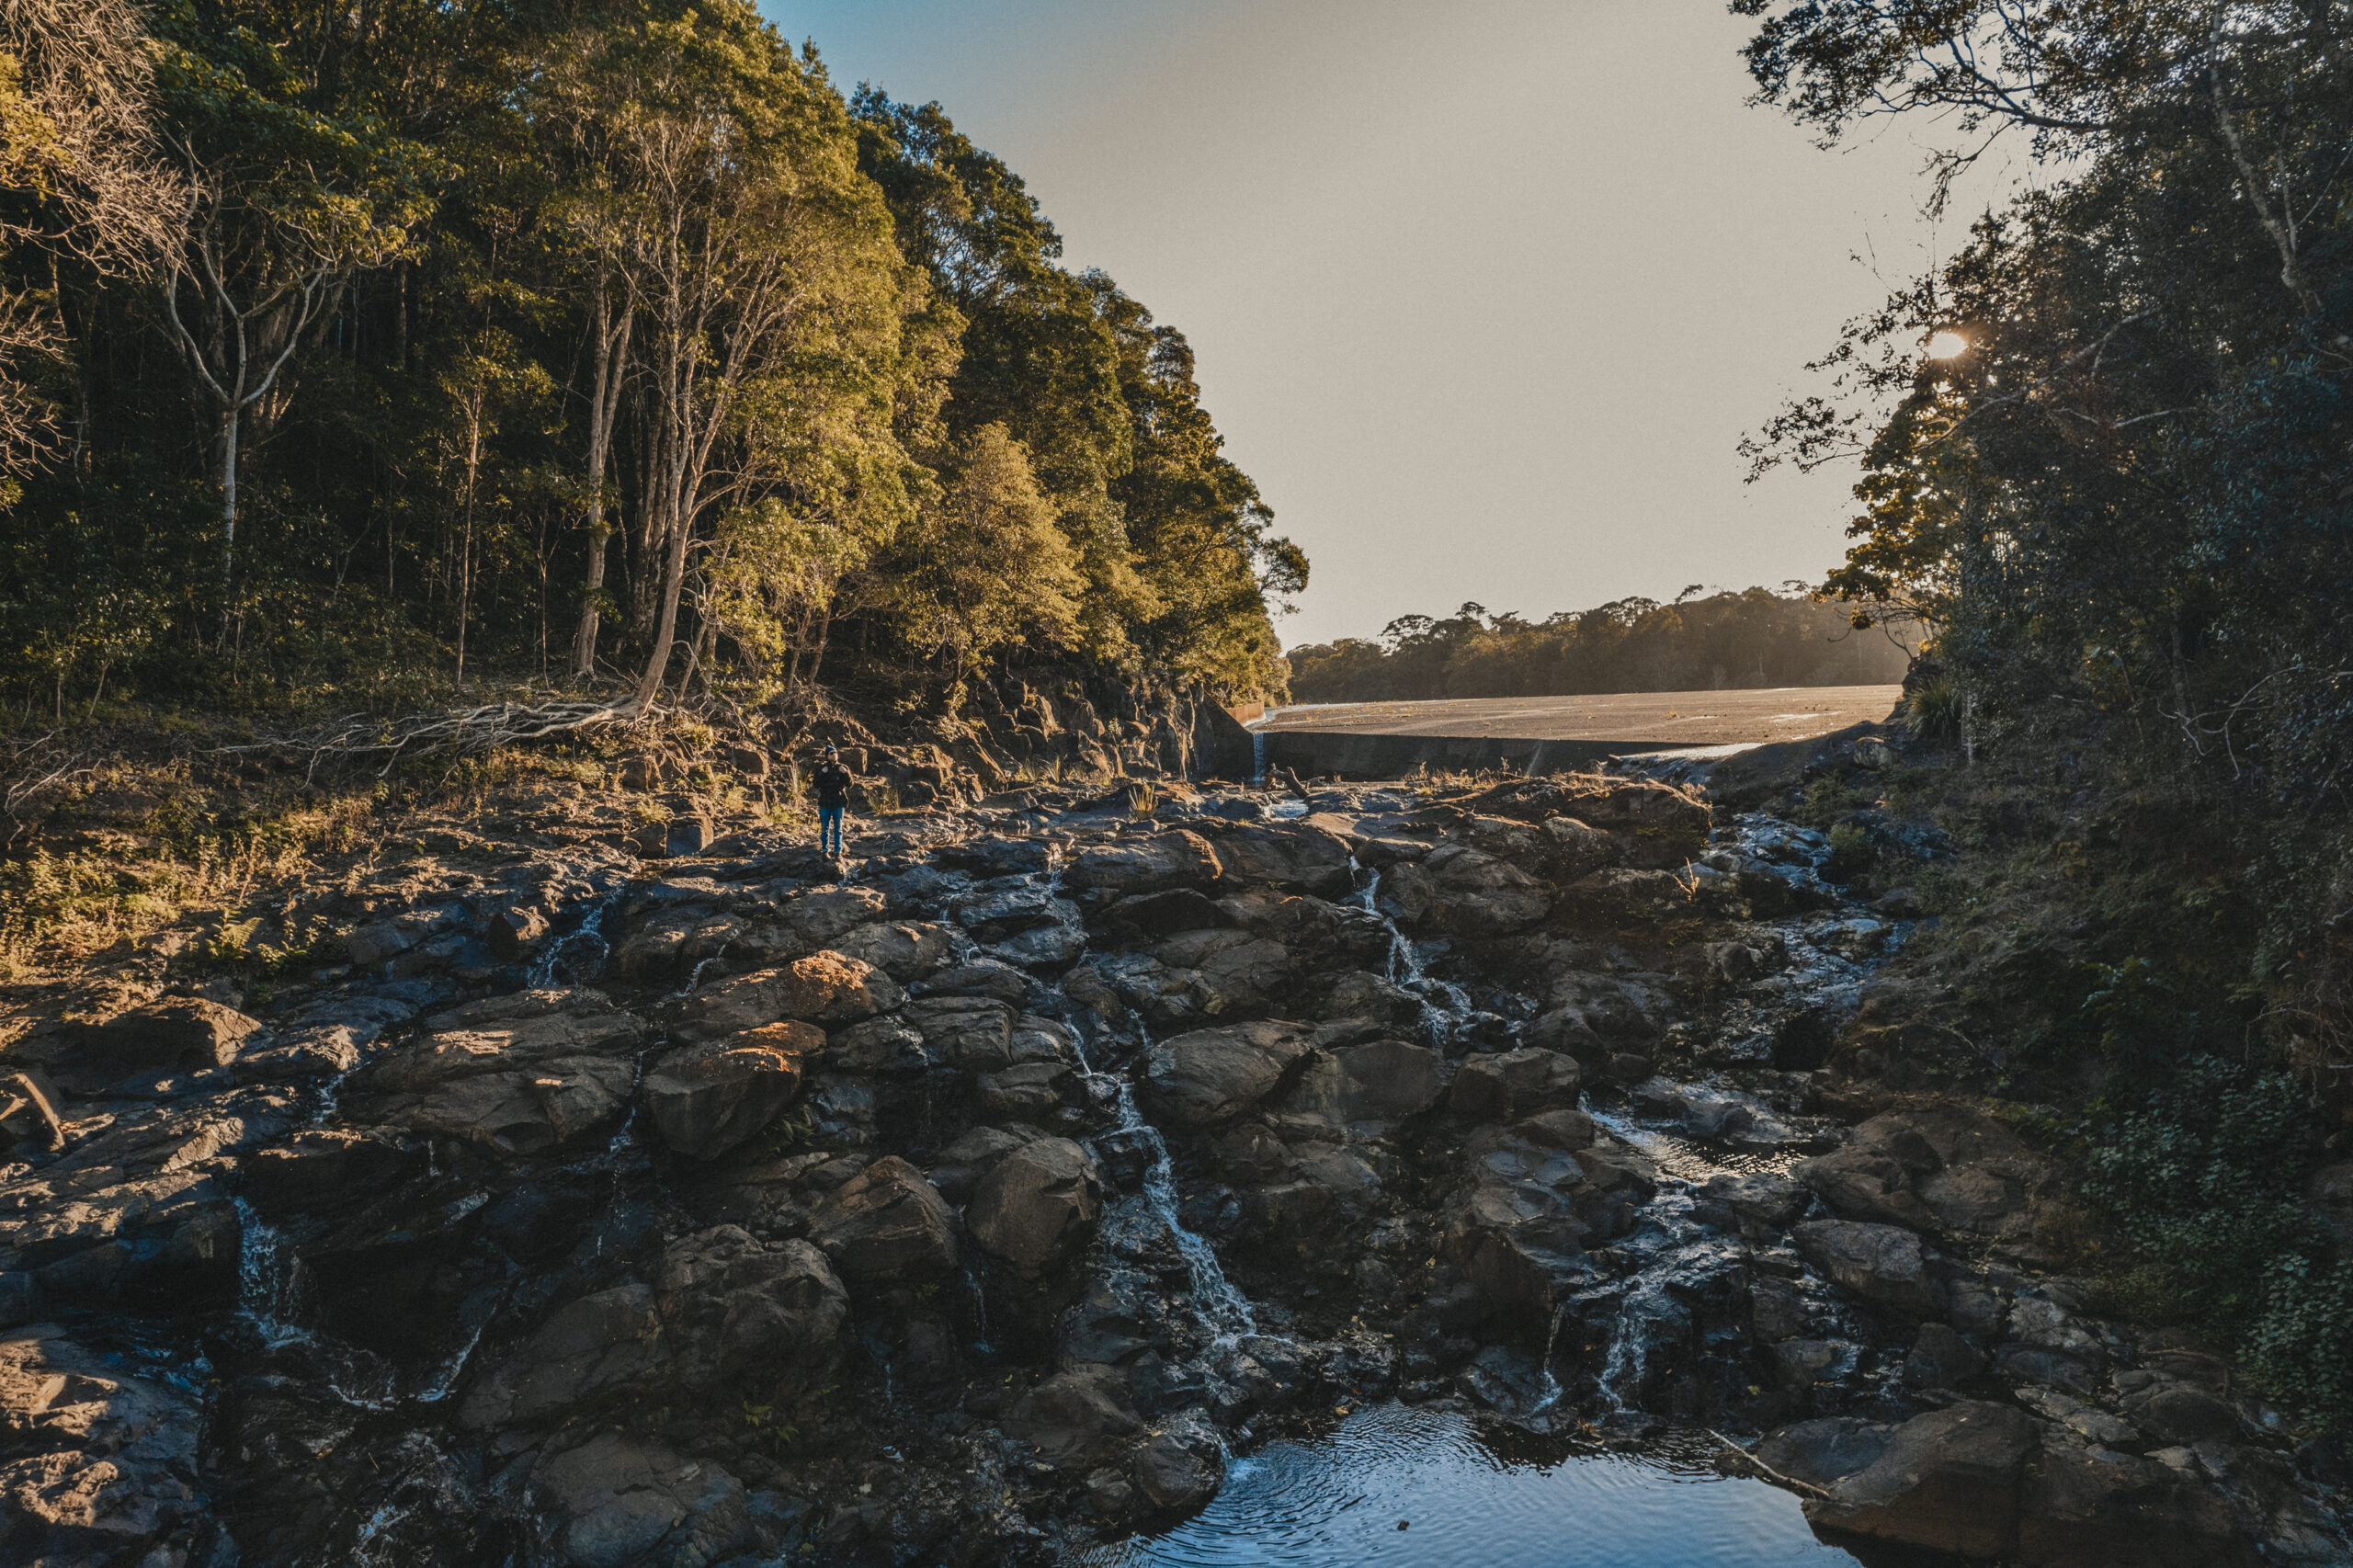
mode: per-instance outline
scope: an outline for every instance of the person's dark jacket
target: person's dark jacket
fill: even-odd
[[[810,775],[810,782],[815,795],[816,803],[820,809],[839,809],[847,807],[854,777],[838,761],[821,761]]]

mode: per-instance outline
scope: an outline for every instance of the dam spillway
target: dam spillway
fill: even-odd
[[[1307,705],[1272,710],[1251,729],[1264,740],[1264,761],[1301,774],[1360,778],[1396,778],[1424,767],[1436,771],[1513,770],[1529,775],[1593,768],[1611,756],[1811,740],[1851,726],[1885,721],[1902,693],[1899,685],[1872,685]]]

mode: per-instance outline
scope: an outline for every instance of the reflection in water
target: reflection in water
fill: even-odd
[[[1466,1417],[1392,1404],[1358,1413],[1317,1443],[1278,1443],[1231,1466],[1223,1489],[1202,1513],[1165,1534],[1099,1550],[1081,1560],[1090,1568],[1350,1568],[1381,1564],[1421,1568],[1851,1568],[1854,1558],[1813,1538],[1794,1497],[1759,1483],[1669,1468],[1654,1460],[1610,1455],[1572,1457],[1556,1462],[1512,1462],[1489,1450]]]

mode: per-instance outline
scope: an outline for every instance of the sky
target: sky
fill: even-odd
[[[1311,585],[1276,627],[1287,645],[1376,635],[1397,615],[1449,613],[1467,601],[1534,618],[1623,597],[1817,578],[1842,556],[1852,472],[1777,472],[1751,486],[1736,443],[1809,381],[1802,368],[1854,316],[1966,239],[1966,205],[1932,225],[1917,211],[1927,147],[1900,124],[1826,153],[1776,110],[1745,105],[1745,24],[1714,0],[770,0],[763,9],[790,40],[813,39],[840,87],[870,81],[903,101],[940,100],[958,127],[1022,176],[1064,238],[1066,264],[1099,267],[1194,344],[1205,403],[1238,462],[1312,561]],[[2009,177],[1989,169],[1977,199]]]

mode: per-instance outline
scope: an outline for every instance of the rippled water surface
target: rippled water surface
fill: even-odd
[[[1086,1558],[1088,1568],[1226,1568],[1230,1565],[1339,1568],[1381,1564],[1409,1568],[1850,1568],[1856,1559],[1813,1538],[1794,1497],[1757,1482],[1677,1471],[1648,1460],[1589,1455],[1550,1463],[1517,1463],[1495,1454],[1462,1416],[1393,1405],[1360,1412],[1319,1442],[1274,1445],[1232,1465],[1223,1489],[1202,1513],[1165,1534],[1125,1542]]]

